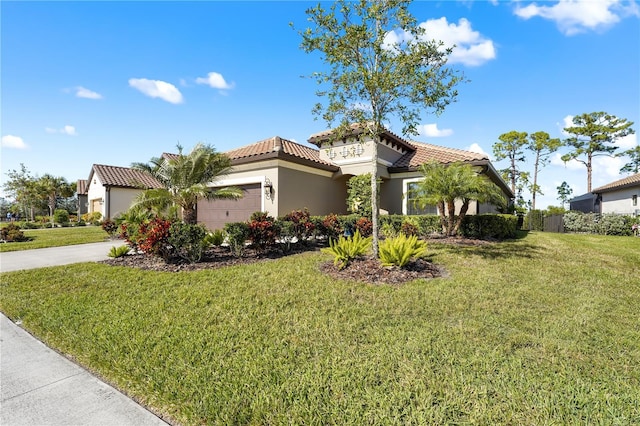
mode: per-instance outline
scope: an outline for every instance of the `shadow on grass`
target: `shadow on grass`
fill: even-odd
[[[521,242],[528,234],[523,232],[517,235],[515,239],[493,242],[483,241],[473,244],[453,244],[437,242],[438,241],[429,242],[429,248],[437,250],[435,251],[464,256],[479,256],[487,259],[514,258],[531,259],[539,257],[542,253],[541,247],[530,243]]]

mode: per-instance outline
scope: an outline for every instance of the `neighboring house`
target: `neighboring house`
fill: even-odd
[[[136,196],[146,189],[157,188],[163,187],[155,178],[145,172],[124,167],[113,166],[94,164],[89,175],[86,193],[87,193],[87,213],[100,212],[103,219],[113,219],[119,214],[129,209]]]
[[[572,211],[579,211],[585,213],[600,212],[600,201],[596,195],[592,193],[588,193],[572,198],[569,202],[569,209]]]
[[[84,214],[88,212],[88,196],[87,192],[88,180],[81,179],[77,181],[76,194],[77,192],[77,200],[78,204],[77,208],[78,220]]]
[[[640,173],[638,173],[594,189],[592,192],[596,197],[600,206],[599,213],[614,213],[618,214],[640,216],[640,205],[637,203],[640,196]]]
[[[202,200],[197,203],[198,221],[211,229],[221,229],[225,223],[248,220],[254,211],[265,211],[275,218],[306,207],[312,215],[347,214],[347,182],[352,176],[369,173],[371,169],[373,140],[363,139],[357,130],[346,140],[332,141],[332,131],[324,131],[311,136],[308,141],[319,148],[315,149],[276,136],[256,143],[226,152],[232,162],[233,172],[217,182],[216,186],[236,186],[244,189],[244,196],[238,200]],[[463,162],[476,167],[498,185],[508,200],[514,199],[513,193],[491,164],[487,155],[405,140],[385,130],[378,147],[378,173],[382,181],[380,189],[380,209],[383,214],[409,214],[438,213],[434,205],[419,212],[406,194],[422,176],[419,170],[421,165],[433,160],[444,163]],[[471,203],[468,214],[495,212],[494,206]]]

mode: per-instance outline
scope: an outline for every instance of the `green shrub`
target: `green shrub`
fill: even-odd
[[[15,223],[11,223],[6,226],[0,229],[0,239],[1,239],[7,242],[20,242],[27,241],[30,239],[25,236],[23,232],[18,225],[14,224]]]
[[[285,221],[291,222],[292,226],[291,230],[298,242],[306,243],[313,234],[316,226],[309,213],[308,208],[303,210],[295,210],[283,217],[284,222]]]
[[[114,221],[109,219],[105,219],[101,224],[102,229],[111,237],[115,236],[118,230],[118,226]]]
[[[208,245],[205,239],[207,233],[205,228],[201,225],[197,224],[188,224],[181,222],[175,222],[170,225],[167,241],[170,247],[169,254],[171,258],[178,258],[183,259],[190,263],[195,263],[201,260],[203,254]]]
[[[426,242],[414,235],[408,236],[402,233],[396,237],[383,240],[379,246],[379,255],[381,263],[385,266],[392,266],[403,267],[407,264],[414,258],[423,257],[426,251]]]
[[[339,219],[338,215],[332,213],[327,215],[326,215],[322,221],[322,227],[324,231],[324,236],[329,239],[334,238],[338,238],[343,232],[343,227]]]
[[[254,212],[251,216],[249,224],[249,233],[248,238],[250,241],[252,246],[259,251],[263,251],[272,246],[275,245],[277,236],[277,231],[274,218],[270,216],[265,212]]]
[[[238,258],[243,256],[245,249],[245,244],[249,236],[249,225],[244,222],[234,222],[225,224],[224,229],[231,253]]]
[[[167,240],[169,235],[169,230],[171,226],[171,221],[157,217],[151,220],[139,223],[131,222],[125,222],[120,225],[121,235],[132,249],[138,249],[146,254],[158,255],[167,261],[171,256],[171,251]]]
[[[69,223],[69,214],[67,210],[61,209],[56,209],[53,216],[54,218],[54,222],[60,224]]]
[[[30,222],[24,221],[26,222],[13,222],[22,229],[38,229],[42,227],[41,224],[39,224],[34,222]]]
[[[407,217],[405,220],[402,224],[400,229],[400,233],[406,235],[410,236],[414,236],[418,235],[419,231],[419,229],[417,225],[411,217]]]
[[[487,238],[502,239],[515,238],[517,227],[517,216],[502,214],[484,214],[480,215],[469,215],[465,217],[459,232],[462,236],[473,238]]]
[[[373,231],[373,226],[372,222],[369,218],[365,217],[360,217],[355,223],[354,225],[356,230],[358,230],[362,236],[367,237],[372,235]]]
[[[331,239],[329,243],[329,247],[321,250],[322,252],[332,254],[334,257],[334,265],[338,266],[340,270],[348,266],[351,261],[365,254],[371,249],[372,237],[363,237],[357,229],[352,237],[346,237],[342,236],[337,240]]]
[[[221,246],[224,242],[224,233],[223,231],[218,229],[208,233],[205,237],[205,241],[207,245],[212,246],[217,246],[215,247]]]
[[[126,245],[122,245],[117,247],[116,246],[112,246],[108,254],[109,257],[114,258],[118,258],[126,256],[129,252],[130,251],[130,247]]]
[[[633,234],[632,226],[635,222],[633,217],[620,215],[611,213],[600,214],[596,213],[585,213],[577,211],[569,211],[563,215],[564,228],[566,232],[575,233],[589,233],[606,235],[628,236]]]
[[[297,238],[296,226],[292,221],[284,220],[277,220],[275,224],[277,231],[280,247],[285,253],[290,251],[292,242],[294,238]]]

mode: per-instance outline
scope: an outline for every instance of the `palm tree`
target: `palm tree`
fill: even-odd
[[[420,167],[424,178],[420,180],[409,196],[414,199],[418,207],[423,208],[429,205],[437,205],[443,233],[448,236],[456,235],[466,215],[471,201],[475,200],[480,203],[490,202],[499,205],[504,205],[506,201],[504,194],[487,176],[479,174],[471,165],[458,162],[447,165],[437,162],[430,162]],[[456,200],[463,202],[456,219],[455,205]]]
[[[185,223],[192,224],[197,224],[197,203],[199,199],[214,199],[229,198],[236,199],[242,196],[241,189],[234,187],[228,187],[212,190],[210,186],[231,171],[231,160],[226,155],[217,152],[211,146],[198,143],[189,154],[183,154],[182,147],[178,145],[178,154],[152,158],[149,164],[141,163],[133,163],[132,168],[148,172],[162,184],[163,188],[146,190],[137,197],[133,207],[140,207],[156,209],[162,211],[173,206],[179,207],[182,212],[182,218]]]
[[[73,196],[75,191],[73,185],[69,184],[64,177],[56,177],[50,174],[45,174],[36,181],[36,186],[37,190],[41,195],[42,200],[46,199],[49,209],[49,211],[52,225],[54,221],[54,213],[57,203],[59,197],[63,197],[67,198]]]

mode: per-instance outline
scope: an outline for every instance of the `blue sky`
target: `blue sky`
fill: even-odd
[[[313,80],[301,77],[324,68],[319,56],[306,54],[299,48],[300,36],[289,26],[306,27],[305,10],[317,2],[288,1],[234,2],[24,2],[2,1],[1,7],[1,182],[5,181],[7,172],[24,164],[34,175],[48,173],[74,181],[87,178],[93,163],[126,166],[134,162],[145,162],[163,152],[175,152],[178,142],[187,150],[200,141],[225,151],[277,135],[305,144],[310,134],[326,129],[328,125],[311,114],[317,87]],[[553,137],[566,138],[562,131],[571,116],[600,110],[633,121],[636,132],[640,121],[640,5],[631,1],[602,0],[586,2],[474,1],[419,1],[412,4],[411,12],[433,37],[457,46],[449,62],[471,81],[458,87],[459,97],[441,116],[423,115],[419,135],[413,140],[492,154],[492,146],[501,134],[513,130],[530,132],[546,131]],[[586,191],[586,168],[579,164],[564,164],[556,157],[539,175],[545,196],[538,196],[538,208],[559,204],[556,187],[566,180],[578,196]],[[623,177],[618,171],[625,158],[599,158],[594,167],[594,188]],[[638,140],[635,134],[618,143],[626,150],[635,146]],[[403,126],[393,117],[388,125],[398,133]],[[505,162],[495,162],[496,169],[506,167]]]

